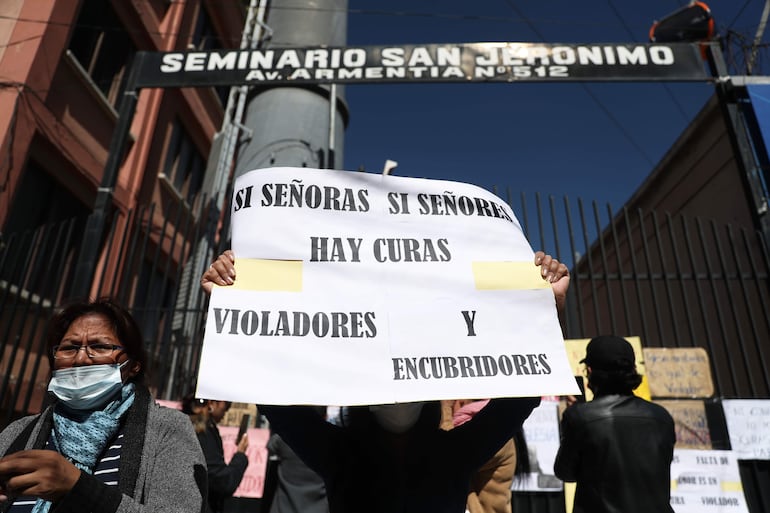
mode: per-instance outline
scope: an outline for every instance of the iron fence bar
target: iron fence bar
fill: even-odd
[[[11,250],[14,247],[9,245],[7,252],[7,261],[9,268],[8,276],[11,277],[23,274],[19,272],[24,261],[18,254],[14,260]],[[17,237],[14,235],[8,238],[11,243],[15,238],[21,239],[19,243],[16,244],[23,247],[23,246],[27,239],[33,240],[34,236],[34,230],[27,230]],[[0,303],[1,304],[5,305],[12,292],[12,283],[10,277],[7,284],[7,285]],[[6,260],[4,257],[3,268],[5,268]],[[5,340],[5,337],[4,337],[0,340]]]
[[[647,233],[645,227],[645,221],[643,213],[639,209],[640,237],[645,259],[646,260],[649,286],[651,293],[652,303],[655,316],[658,335],[658,342],[657,347],[664,347],[664,339],[663,324],[661,321],[661,316],[655,284],[655,280],[648,242],[647,241]]]
[[[513,211],[513,206],[512,193],[510,187],[506,187],[505,192],[505,200],[506,202],[511,208]]]
[[[190,361],[188,355],[192,353],[192,344],[197,330],[190,332],[190,348],[187,347],[187,340],[188,334],[184,327],[190,324],[200,324],[201,311],[184,308],[181,321],[181,325],[179,341],[182,345],[177,365],[178,368],[174,370],[174,375],[178,375],[189,369]],[[204,239],[206,226],[201,222],[193,224],[193,229],[194,233],[191,240],[197,242],[194,244],[188,244],[189,250],[183,264],[179,266],[179,273],[177,277],[177,283],[181,284],[185,277],[185,268],[190,259],[198,258],[196,253],[198,241],[207,243],[208,251],[212,250],[210,240]],[[183,305],[190,305],[194,293],[200,295],[197,276],[192,276],[192,270],[187,277],[189,282],[185,288],[185,296],[181,298]],[[173,376],[169,378],[169,389],[176,384],[172,382]],[[205,305],[205,301],[198,301],[197,304]],[[174,334],[172,330],[169,334],[173,339]]]
[[[545,231],[543,217],[542,202],[540,193],[536,193],[535,198],[537,218],[538,232],[540,240],[540,249],[548,253],[545,236]]]
[[[711,264],[708,254],[701,220],[699,217],[696,222],[702,252],[706,265],[708,280],[713,297],[718,325],[724,344],[728,340],[723,318],[719,309],[720,305],[716,292],[716,288],[714,282],[712,274],[713,270]],[[736,370],[734,366],[734,362],[732,358],[725,358],[730,368],[732,380],[733,390],[731,395],[735,396],[739,388],[736,379]]]
[[[633,320],[630,309],[627,292],[622,260],[621,255],[621,251],[616,223],[614,222],[610,204],[608,202],[607,206],[610,222],[610,228],[612,232],[612,236],[618,270],[618,277],[620,289],[623,301],[623,308],[626,321],[626,331],[629,335],[633,333]]]
[[[184,231],[178,227],[182,224],[181,217],[184,211],[184,200],[180,197],[178,201],[178,207],[177,216],[173,225],[174,229],[170,239],[170,243],[163,276],[166,277],[170,275],[170,269],[176,247],[177,238],[180,232],[184,233]],[[159,297],[163,299],[168,286],[168,280],[164,279],[161,283],[161,289]],[[189,222],[192,217],[191,212],[187,219],[186,227],[187,225],[189,228]],[[164,234],[166,231],[164,226],[164,228]]]
[[[12,300],[11,314],[4,333],[0,340],[4,341],[3,344],[10,339],[14,323],[21,310],[20,304],[25,284],[21,279],[16,285],[17,291]],[[13,365],[21,343],[20,336],[16,336],[14,340],[8,360],[0,389],[3,397],[7,397],[7,392],[10,386],[10,381],[13,370]],[[36,234],[46,229],[45,226],[32,231],[24,232],[29,234],[30,242],[26,258],[17,258],[15,265],[11,267],[12,271],[9,276],[18,276],[23,277],[27,274],[21,266],[26,262],[30,262],[36,238]],[[15,402],[9,402],[7,416],[5,425],[11,417],[15,406]],[[10,296],[13,283],[9,278],[6,293],[6,297]],[[22,236],[22,241],[26,238]],[[23,316],[21,325],[23,326]],[[3,301],[4,306],[7,303]],[[14,273],[13,270],[19,271]],[[5,307],[3,311],[7,311]]]
[[[574,285],[574,290],[579,292],[573,293],[573,297],[577,297],[579,300],[574,301],[577,312],[578,329],[582,337],[585,332],[584,312],[579,293],[581,281],[579,274],[577,271],[577,261],[573,264],[574,276],[571,276],[571,281]],[[574,230],[570,206],[566,195],[564,198],[565,211],[567,220],[570,247],[574,260],[578,254],[574,234]],[[567,333],[571,333],[569,329]],[[568,318],[570,316],[564,316]]]
[[[14,240],[19,237],[17,234],[13,233],[8,236],[8,241],[7,239],[4,243],[0,235],[0,276],[2,276],[7,262],[11,257],[11,253],[10,248],[13,248]],[[7,290],[5,295],[3,296],[7,296]],[[0,305],[2,302],[0,299]]]
[[[665,289],[670,312],[671,324],[674,332],[675,344],[678,348],[680,346],[679,323],[677,322],[678,316],[676,310],[676,303],[673,297],[671,281],[671,275],[664,250],[662,244],[662,236],[658,217],[656,212],[652,210],[651,215],[653,222],[653,226],[657,252],[661,268],[662,277]]]
[[[727,232],[730,242],[731,253],[735,266],[744,302],[746,306],[747,317],[750,324],[754,349],[759,359],[761,365],[765,394],[766,396],[770,390],[770,381],[767,374],[768,367],[766,364],[764,355],[762,349],[759,330],[755,320],[753,313],[752,303],[749,297],[742,271],[743,267],[739,261],[740,258],[736,250],[734,234],[731,226],[727,225]]]
[[[559,261],[563,263],[564,261],[559,242],[558,227],[556,220],[555,203],[555,199],[553,195],[549,195],[549,203],[552,226],[554,241],[555,253],[556,257]]]
[[[134,257],[136,260],[135,264],[137,268],[139,276],[141,276],[141,271],[144,265],[147,253],[147,249],[151,235],[152,220],[154,216],[155,204],[153,204],[138,222],[137,240],[139,241],[140,249],[135,253]],[[143,228],[145,216],[147,220],[147,227]],[[152,271],[152,266],[150,266],[150,275],[148,279],[152,279],[151,273]],[[136,308],[137,301],[135,296],[133,304]],[[146,296],[143,304],[147,305],[148,298]],[[149,285],[148,287],[148,295],[149,293]],[[152,346],[150,349],[154,349]]]
[[[745,343],[746,343],[740,319],[736,309],[735,301],[728,301],[733,322],[737,335],[737,341],[740,348],[744,366],[747,375],[752,396],[756,396],[756,387],[755,380]],[[716,250],[724,282],[724,285],[729,297],[732,297],[730,283],[730,279],[725,261],[721,240],[718,230],[715,223],[712,220],[709,224],[715,241]],[[712,290],[715,290],[714,279],[712,274]],[[721,311],[721,306],[718,306],[718,311]],[[716,302],[719,299],[715,298]]]
[[[706,341],[714,370],[714,376],[719,394],[716,395],[722,395],[724,389],[719,370],[723,368],[717,365],[713,357],[716,354],[711,326],[710,327],[709,318],[705,309],[704,301],[697,301],[700,311],[703,325],[706,337]],[[695,263],[689,228],[686,218],[682,217],[682,222],[686,245],[692,270],[692,278],[696,289],[697,297],[702,298],[703,294]],[[696,340],[693,340],[694,345]]]
[[[165,261],[165,265],[161,275],[163,279],[159,280],[158,300],[159,312],[160,314],[166,306],[165,299],[165,294],[170,281],[168,278],[179,232],[179,226],[181,223],[181,217],[184,210],[184,200],[180,197],[177,201],[176,219],[172,224],[173,229],[171,234],[169,234],[169,247]],[[155,329],[155,333],[153,339],[158,347],[158,354],[163,355],[167,348],[166,325],[162,331],[159,322]],[[162,233],[167,234],[167,229],[170,216],[166,215],[164,222],[164,227]],[[167,363],[164,359],[164,364],[161,369],[164,378]],[[158,247],[161,251],[164,248],[162,240]],[[159,316],[165,318],[167,322],[171,320],[168,315],[164,316]],[[162,266],[158,263],[158,270]],[[156,253],[159,257],[160,252]],[[164,381],[161,377],[160,382]]]
[[[47,323],[36,322],[35,327],[30,337],[31,342],[27,349],[30,350],[37,334],[38,328],[43,328],[43,336],[42,340],[38,345],[38,350],[32,370],[29,382],[30,382],[24,401],[24,409],[28,410],[43,357],[48,357],[47,348],[45,345],[45,338],[47,334]],[[66,228],[66,233],[60,247],[63,254],[69,246],[76,223],[76,219],[73,219],[64,225]],[[58,258],[59,264],[54,276],[62,276],[66,262],[66,258]],[[40,319],[43,309],[43,303],[42,298],[46,296],[41,293],[41,301],[39,301],[37,311],[33,318]],[[49,280],[52,292],[56,290],[56,280]],[[57,238],[57,241],[61,235],[62,229],[60,228]],[[54,298],[59,294],[49,294]],[[52,301],[51,310],[54,308],[54,301]],[[24,375],[24,370],[19,374]]]
[[[148,210],[154,211],[155,203],[150,206],[145,206],[140,208],[135,215],[134,222],[129,228],[132,232],[129,239],[131,241],[129,250],[126,252],[125,265],[122,276],[120,290],[120,298],[123,304],[134,304],[128,300],[128,294],[132,288],[130,285],[132,278],[132,267],[134,270],[137,266],[135,261],[137,257],[137,247],[141,242],[142,225],[143,219]],[[138,254],[143,255],[144,247],[142,247],[142,252]],[[140,263],[142,257],[139,257]]]
[[[167,229],[169,222],[169,216],[165,215],[163,221],[161,230],[159,231],[158,238],[149,272],[148,278],[150,281],[148,285],[144,304],[146,309],[148,305],[153,305],[152,300],[153,294],[162,285],[155,286],[157,280],[155,279],[154,274],[160,267],[159,263],[161,256],[164,242],[167,235]],[[154,219],[150,218],[147,227],[147,240],[151,242],[154,223]],[[157,341],[153,336],[152,346],[152,350],[156,351]],[[159,301],[158,305],[162,304]]]
[[[185,260],[185,247],[193,247],[192,241],[198,240],[189,238],[192,223],[195,217],[191,213],[187,217],[183,227],[177,229],[174,235],[174,243],[169,251],[169,257],[166,268],[166,276],[170,275],[170,265],[176,246],[176,240],[181,232],[182,240],[187,242],[182,244],[179,249],[179,257],[177,267],[176,279],[172,282],[175,284],[173,296],[176,300],[177,292],[180,285]],[[173,346],[173,333],[172,333],[174,314],[174,309],[170,308],[168,313],[165,317],[161,348],[161,353],[167,352],[170,347],[172,353],[176,350]],[[158,392],[161,397],[164,397],[166,380],[168,375],[173,375],[173,368],[169,372],[170,366],[168,363],[174,364],[173,360],[167,360],[167,364],[163,368],[163,376],[159,379]],[[180,203],[180,208],[184,205]],[[176,226],[183,223],[177,223]],[[171,282],[171,280],[163,280],[166,281]]]
[[[593,200],[592,205],[595,224],[600,251],[602,264],[604,270],[603,274],[605,283],[607,300],[610,307],[607,308],[610,318],[610,325],[611,333],[617,334],[617,321],[615,313],[615,309],[610,306],[614,304],[609,269],[607,254],[605,244],[605,239],[602,235],[601,222],[597,202]]]
[[[131,229],[135,221],[136,209],[131,208],[127,210],[125,225],[125,229],[121,233],[118,254],[118,258],[116,264],[116,269],[127,269],[126,260],[127,256],[125,250],[126,246],[130,240]],[[113,297],[119,292],[119,287],[120,279],[113,279],[109,296]]]
[[[6,379],[11,376],[13,363],[20,361],[21,363],[18,374],[18,384],[10,394],[10,403],[14,408],[19,398],[28,362],[30,358],[34,342],[34,337],[30,336],[25,339],[24,334],[26,326],[25,319],[29,318],[32,311],[35,293],[32,288],[25,287],[28,291],[28,297],[19,310],[21,320],[18,324],[15,336],[11,335],[16,342],[9,356],[10,364],[9,371]],[[27,269],[34,267],[35,261],[41,257],[46,257],[45,246],[50,234],[54,231],[55,225],[49,224],[41,227],[37,231],[38,235],[30,247],[30,257],[27,261]],[[6,425],[11,419],[13,408],[8,410],[8,416],[3,420]],[[22,289],[23,282],[20,282],[18,298],[23,296]],[[41,290],[39,296],[39,304],[43,301],[44,295]],[[32,381],[30,387],[35,386]],[[17,357],[18,352],[21,356]]]
[[[761,276],[757,269],[756,263],[753,258],[749,258],[749,263],[755,283],[757,283],[757,293],[760,303],[760,312],[765,321],[766,333],[770,333],[770,304],[768,304],[768,299],[765,294],[766,288],[762,286],[762,279],[766,284],[770,284],[770,262],[766,250],[767,245],[763,238],[763,234],[759,231],[754,231],[758,241],[759,250],[764,258],[763,262],[765,265],[765,275]],[[760,344],[760,354],[762,362],[762,367],[765,373],[770,372],[770,366],[766,362],[766,353]],[[747,239],[747,232],[742,230],[742,236],[743,244],[747,254],[751,254],[751,250],[749,242]]]
[[[679,247],[674,232],[673,220],[670,214],[666,214],[668,232],[674,256],[676,271],[678,277],[679,285],[683,300],[684,311],[688,325],[688,329],[690,337],[690,347],[697,347],[695,340],[696,333],[693,319],[691,313],[690,303],[686,285],[685,278],[679,253]]]
[[[109,262],[111,257],[114,239],[117,227],[118,215],[113,215],[111,220],[109,229],[105,240],[104,255],[103,259],[105,263]],[[106,273],[102,271],[98,279],[97,286],[97,296],[101,296],[104,281]],[[94,282],[96,277],[93,276]]]
[[[164,385],[164,392],[167,394],[174,389],[177,380],[180,373],[184,371],[183,364],[185,350],[184,346],[187,334],[184,328],[188,322],[188,316],[191,312],[188,308],[184,308],[181,317],[181,329],[177,330],[181,335],[177,339],[173,326],[173,319],[175,315],[170,316],[171,324],[168,328],[167,336],[172,344],[172,351],[175,356],[169,377],[163,381]],[[178,290],[181,285],[185,275],[185,267],[187,263],[195,254],[197,243],[188,242],[187,245],[189,249],[185,255],[180,255],[180,260],[176,280]],[[186,286],[185,295],[182,299],[182,305],[190,305],[189,300],[193,291],[193,285],[196,281],[195,276],[189,275],[189,284]],[[187,241],[200,241],[202,236],[201,229],[203,223],[195,223],[191,228],[192,234],[188,236]],[[165,390],[165,384],[168,384],[168,390]],[[179,296],[178,292],[175,296]]]
[[[641,283],[636,258],[636,254],[633,242],[633,233],[630,225],[629,212],[625,206],[623,209],[623,218],[626,229],[627,241],[629,249],[629,254],[631,262],[632,271],[632,275],[635,285],[637,300],[639,307],[641,334],[642,340],[646,341],[648,339],[647,334],[647,320],[643,300],[641,293]]]
[[[583,235],[583,242],[586,249],[586,256],[588,265],[589,281],[594,312],[595,329],[596,331],[595,335],[599,335],[602,331],[601,324],[595,279],[595,273],[593,264],[592,249],[588,240],[588,233],[582,199],[578,199],[578,205]]]

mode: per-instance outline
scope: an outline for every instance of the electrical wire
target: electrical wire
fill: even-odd
[[[622,124],[602,102],[599,97],[594,94],[587,84],[580,82],[579,84],[593,101],[615,126],[618,130],[639,153],[651,167],[654,163],[641,146]],[[512,0],[503,0],[521,18],[522,18],[530,29],[541,41],[545,41],[545,37],[531,21],[528,17],[523,14],[513,2]]]
[[[459,14],[394,11],[370,9],[347,9],[319,8],[295,6],[270,6],[272,11],[290,11],[337,12],[345,12],[349,15],[380,16],[422,18],[437,20],[442,19],[447,20],[516,23],[529,20],[504,16],[490,16]],[[66,28],[76,26],[82,29],[92,29],[104,32],[118,32],[128,34],[134,34],[151,35],[166,38],[179,36],[182,32],[168,31],[151,31],[118,27],[113,27],[80,23],[62,22],[47,20],[0,15],[0,20],[30,23],[35,23]],[[607,23],[550,19],[541,21],[553,25],[563,24],[572,26],[579,25],[586,27],[607,27]],[[176,0],[167,2],[171,4],[181,4],[188,0]],[[14,41],[0,47],[7,47],[24,41]],[[33,36],[28,39],[35,39],[41,36]],[[230,43],[236,44],[234,37]]]
[[[666,92],[676,107],[682,118],[686,122],[690,121],[690,119],[683,107],[676,97],[674,96],[673,92],[668,84],[664,82],[660,82],[660,84]],[[634,33],[611,0],[607,0],[611,10],[615,16],[620,22],[621,24],[632,39],[634,38]]]
[[[731,30],[733,26],[737,21],[751,1],[752,0],[746,0],[746,1],[740,9],[733,19],[727,26],[726,31],[727,31]]]

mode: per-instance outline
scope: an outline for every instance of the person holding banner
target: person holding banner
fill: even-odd
[[[448,432],[440,428],[440,402],[434,401],[349,407],[342,426],[330,424],[311,406],[287,406],[259,405],[272,427],[307,464],[321,476],[325,483],[331,513],[383,512],[464,513],[471,479],[475,472],[509,441],[540,401],[539,397],[493,399],[469,421]],[[540,267],[542,278],[550,283],[558,307],[563,309],[570,278],[567,266],[539,250],[534,256],[534,264]],[[215,284],[222,286],[233,285],[235,278],[235,254],[228,250],[219,256],[203,274],[200,285],[209,293]]]
[[[635,355],[632,347],[625,339],[615,336],[599,336],[592,339],[586,347],[586,356],[580,363],[585,363],[589,388],[594,394],[593,401],[575,403],[564,411],[561,423],[561,441],[554,465],[555,475],[564,481],[577,482],[573,513],[607,513],[621,511],[625,513],[674,513],[670,503],[670,470],[676,438],[673,418],[664,408],[634,395],[633,391],[641,384],[642,378],[635,369]]]
[[[75,302],[54,314],[47,330],[47,353],[53,374],[48,387],[52,402],[42,413],[22,418],[12,423],[0,433],[0,511],[11,513],[61,511],[85,511],[93,513],[140,512],[194,513],[203,511],[206,500],[206,477],[205,460],[188,417],[176,410],[160,406],[152,398],[142,380],[147,360],[141,331],[129,312],[108,298],[89,302]]]

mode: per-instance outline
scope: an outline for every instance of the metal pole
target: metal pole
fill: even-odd
[[[110,142],[109,151],[101,183],[97,191],[92,213],[88,218],[77,260],[70,296],[85,298],[90,295],[92,280],[101,244],[104,228],[112,207],[113,193],[134,115],[138,97],[138,91],[136,87],[136,74],[144,54],[140,51],[129,66],[129,73],[119,110],[118,120]]]
[[[329,138],[327,154],[327,169],[335,169],[335,156],[334,152],[335,144],[336,119],[337,113],[337,100],[336,96],[337,92],[337,85],[333,82],[330,86],[329,111]]]
[[[770,14],[770,0],[766,0],[754,40],[752,46],[751,54],[746,66],[748,75],[752,75],[753,66],[758,52],[758,48],[767,24],[768,17]]]
[[[767,210],[767,199],[754,152],[755,143],[752,138],[758,136],[747,129],[744,116],[741,110],[739,99],[746,96],[745,86],[741,87],[736,85],[728,73],[721,50],[717,44],[711,44],[708,49],[709,62],[716,85],[716,92],[725,122],[727,131],[733,150],[737,167],[742,176],[747,197],[754,220],[756,228],[762,232],[769,250],[770,248],[770,215]]]
[[[343,155],[344,127],[347,111],[344,101],[344,88],[339,84],[332,86],[312,84],[297,87],[284,83],[254,90],[248,98],[244,122],[252,131],[252,137],[238,150],[234,173],[236,177],[252,170],[279,166],[320,168],[325,167],[340,168],[343,164],[337,155]],[[347,0],[271,0],[268,22],[281,46],[296,47],[311,45],[345,46],[347,30]],[[330,103],[336,103],[334,111],[330,110]],[[326,151],[331,141],[334,145]],[[333,127],[333,135],[327,132]]]

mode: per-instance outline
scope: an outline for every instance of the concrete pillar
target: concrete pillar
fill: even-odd
[[[344,87],[336,85],[336,109],[334,121],[331,122],[329,94],[330,86],[307,85],[307,86],[256,88],[249,97],[244,122],[253,132],[251,139],[242,147],[236,159],[235,172],[236,177],[253,169],[282,166],[323,168],[330,167],[329,140],[333,141],[333,168],[342,169],[343,140],[347,109],[344,103]],[[346,46],[347,20],[347,0],[271,0],[267,24],[274,33],[268,47]],[[330,138],[330,125],[335,128]]]

